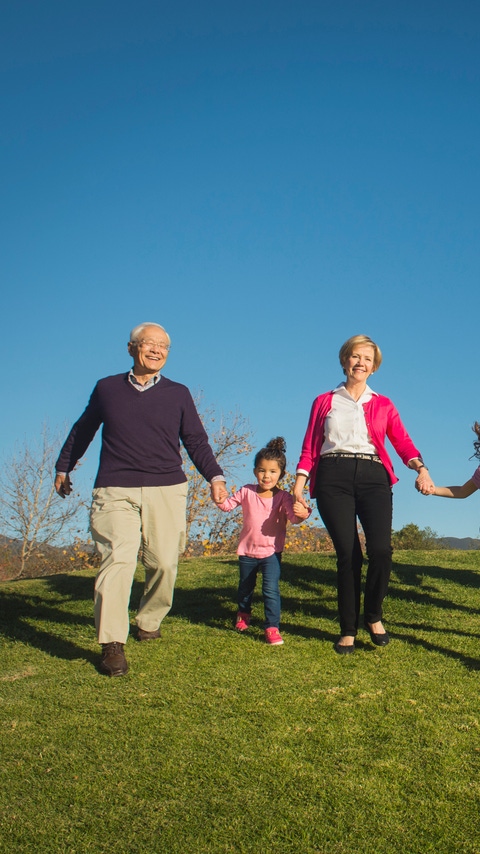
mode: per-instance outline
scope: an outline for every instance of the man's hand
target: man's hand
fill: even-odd
[[[211,483],[210,487],[211,489],[211,497],[215,504],[220,504],[228,497],[228,493],[226,487],[226,481],[219,480]]]
[[[55,480],[55,489],[57,493],[60,497],[64,498],[69,495],[72,491],[72,484],[68,474],[57,474]]]

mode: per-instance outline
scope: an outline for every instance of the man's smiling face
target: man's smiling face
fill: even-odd
[[[151,377],[158,373],[163,367],[167,360],[170,347],[170,341],[167,333],[155,326],[146,326],[143,330],[141,337],[138,341],[128,343],[128,351],[134,361],[134,365],[133,370],[136,377]]]

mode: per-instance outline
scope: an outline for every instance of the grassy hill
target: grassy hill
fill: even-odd
[[[337,635],[334,557],[327,555],[288,555],[282,578],[284,647],[269,648],[263,643],[261,602],[258,598],[249,636],[238,636],[232,629],[237,571],[236,558],[198,559],[181,563],[174,608],[164,624],[162,640],[139,645],[131,638],[126,647],[131,672],[125,678],[109,679],[97,673],[98,651],[92,625],[92,572],[0,584],[0,722],[3,776],[0,799],[0,852],[94,854],[344,854],[480,854],[480,745],[479,732],[480,624],[480,555],[478,551],[397,552],[384,620],[393,640],[387,648],[375,648],[361,630],[354,656],[338,657],[331,647]],[[139,602],[141,575],[133,589],[132,606]]]

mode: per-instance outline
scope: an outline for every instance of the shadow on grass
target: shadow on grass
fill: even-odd
[[[468,569],[453,569],[436,566],[426,566],[422,567],[393,563],[393,572],[398,581],[393,578],[390,583],[389,592],[389,598],[402,601],[413,602],[419,605],[428,605],[459,613],[480,614],[480,609],[457,602],[444,596],[438,585],[432,583],[426,584],[425,579],[441,582],[452,582],[458,587],[479,589],[479,573]],[[399,588],[398,584],[402,585],[408,589]]]
[[[457,615],[461,618],[462,614],[475,615],[480,614],[480,609],[456,601],[452,598],[445,597],[442,587],[446,583],[453,583],[458,587],[479,589],[479,572],[466,568],[453,568],[430,565],[423,566],[393,563],[393,571],[395,578],[390,582],[389,599],[404,602],[413,603],[420,608],[424,607],[433,607],[447,612],[453,621]],[[480,638],[479,634],[463,630],[451,624],[446,629],[430,625],[425,622],[406,623],[396,620],[395,637],[411,645],[440,653],[461,662],[468,668],[474,670],[480,670],[480,660],[467,655],[452,648],[439,643],[433,639],[429,640],[419,636],[428,633],[432,635],[447,635],[451,638]]]
[[[284,615],[288,613],[300,613],[319,621],[323,618],[336,620],[336,589],[335,584],[336,574],[334,570],[298,565],[285,560],[282,563],[282,611]],[[180,582],[176,585],[172,614],[196,624],[201,624],[216,628],[233,627],[237,606],[238,561],[234,559],[222,560],[222,565],[227,570],[234,570],[231,584],[218,586],[185,587]],[[288,633],[309,639],[334,640],[339,636],[336,624],[333,632],[325,632],[318,626],[312,627],[288,621],[283,617],[282,626]],[[142,586],[137,581],[132,592],[131,607],[137,608],[142,592]],[[254,600],[257,615],[259,606],[262,615],[261,580],[259,576],[257,583]],[[258,625],[263,627],[263,617],[259,617]]]
[[[422,566],[406,564],[400,564],[393,561],[393,571],[401,583],[411,585],[417,586],[423,582],[426,577],[444,582],[452,582],[463,587],[471,587],[478,588],[480,579],[479,575],[480,571],[480,555],[479,562],[478,572],[474,570],[465,568],[459,568],[441,567],[437,565],[428,565]]]
[[[417,625],[413,624],[406,625],[397,622],[394,638],[403,641],[411,646],[419,647],[431,652],[436,652],[449,657],[460,662],[468,669],[477,671],[480,670],[480,659],[469,656],[461,652],[435,642],[420,637],[411,631],[424,633],[431,632],[437,635],[443,633],[457,637],[464,637],[470,639],[476,637],[480,639],[479,635],[474,635],[470,632],[463,632],[450,629],[442,629],[427,627],[422,624]],[[408,629],[408,632],[402,634],[397,627],[403,627]]]
[[[71,659],[83,658],[96,664],[99,655],[71,640],[79,625],[91,628],[93,640],[93,577],[69,573],[50,576],[40,579],[53,595],[51,601],[33,593],[0,590],[0,617],[3,635],[13,640],[19,640],[58,658]],[[322,556],[321,565],[311,565],[286,559],[282,562],[282,627],[288,634],[310,639],[334,641],[338,636],[335,556]],[[455,586],[478,588],[479,573],[465,568],[451,569],[433,565],[421,566],[393,563],[394,576],[390,585],[389,600],[412,603],[421,610],[423,606],[437,608],[450,614],[479,614],[480,610],[455,601],[444,595],[443,582],[453,582]],[[232,573],[230,582],[215,586],[215,582],[192,587],[180,580],[177,585],[171,614],[194,623],[224,630],[233,626],[236,609],[236,594],[239,564],[235,558],[219,559],[219,566]],[[435,651],[458,660],[471,669],[480,669],[480,661],[443,644],[418,637],[429,632],[438,639],[439,635],[471,638],[473,633],[450,627],[440,629],[425,622],[403,623],[397,621],[393,637],[412,645]],[[129,608],[136,612],[143,590],[143,581],[134,580]],[[332,631],[324,631],[320,625],[302,625],[302,614],[310,621],[332,622]],[[261,595],[261,580],[258,578],[255,600],[262,614]],[[370,650],[371,646],[359,637],[356,646]],[[89,614],[81,603],[88,603]],[[75,609],[69,607],[69,603],[75,603]],[[49,622],[53,630],[48,631]]]
[[[20,592],[7,592],[0,590],[0,611],[1,631],[4,637],[27,644],[46,653],[51,656],[69,660],[81,658],[95,663],[99,656],[87,648],[80,646],[70,639],[74,633],[73,627],[92,625],[92,618],[66,609],[64,603],[70,601],[92,601],[93,582],[92,578],[66,574],[46,577],[41,579],[52,591],[61,595],[63,600],[56,606],[40,596]],[[61,637],[39,626],[39,623],[46,624],[50,623],[54,627],[62,627]]]

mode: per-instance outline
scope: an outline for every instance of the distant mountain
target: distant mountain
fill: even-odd
[[[464,550],[480,550],[480,539],[476,539],[469,537],[462,538],[450,537],[439,538],[441,543],[445,545],[446,548]]]

